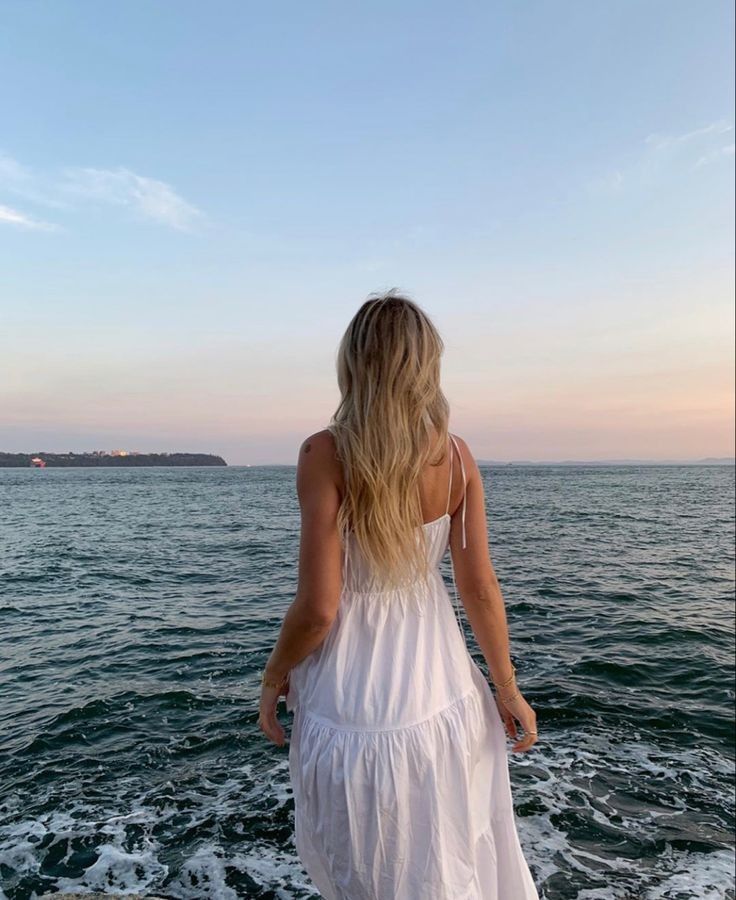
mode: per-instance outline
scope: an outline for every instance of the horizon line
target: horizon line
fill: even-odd
[[[611,457],[598,459],[590,458],[537,459],[524,458],[502,459],[480,457],[476,459],[476,465],[581,465],[666,464],[675,465],[712,463],[710,464],[736,465],[736,457],[732,455],[720,456],[690,457],[683,458],[663,457]],[[228,463],[224,455],[216,452],[197,450],[184,451],[180,450],[154,450],[147,451],[135,450],[119,456],[192,455],[219,457],[225,461],[227,466],[234,467],[283,466],[296,467],[297,462]],[[52,451],[53,450],[21,451],[0,450],[0,456],[32,456],[46,454],[56,456],[91,456],[95,455],[118,456],[118,454],[97,450],[81,450]]]

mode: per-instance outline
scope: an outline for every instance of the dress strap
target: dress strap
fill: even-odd
[[[460,459],[461,469],[463,480],[463,492],[461,522],[462,524],[462,549],[466,548],[465,516],[466,502],[466,478],[463,458],[454,436],[450,435],[451,439]],[[463,624],[458,594],[454,566],[454,562],[451,555],[450,562],[453,586],[453,601],[456,618],[460,632],[465,642],[467,649],[467,641]]]
[[[449,506],[451,497],[451,493],[453,472],[453,463],[454,457],[451,440],[448,433],[448,448],[450,461],[447,500],[445,514],[446,516],[449,512]]]
[[[348,572],[349,546],[348,539],[348,531],[346,527],[344,527],[341,537],[343,559],[342,560],[342,590],[346,590],[347,586]]]
[[[463,487],[462,510],[461,518],[462,530],[462,548],[466,549],[466,536],[465,523],[466,503],[467,485],[466,476],[463,458],[454,436],[450,435],[452,441],[459,456],[463,481]],[[448,510],[449,508],[449,500],[448,502]]]

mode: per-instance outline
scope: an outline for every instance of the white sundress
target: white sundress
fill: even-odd
[[[421,581],[407,591],[367,592],[368,572],[356,542],[347,538],[339,611],[323,643],[291,670],[286,705],[293,714],[289,750],[289,769],[295,805],[295,846],[305,870],[325,900],[539,900],[517,833],[509,777],[505,729],[488,681],[470,655],[438,566],[449,546],[452,446],[447,510],[442,517],[424,524],[431,570],[429,591]],[[463,474],[462,544],[465,548],[465,468],[455,437],[451,435]]]

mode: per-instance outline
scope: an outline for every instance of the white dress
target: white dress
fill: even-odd
[[[520,845],[512,805],[505,730],[488,681],[469,654],[438,566],[449,546],[450,516],[449,512],[425,525],[431,570],[429,591],[421,582],[408,591],[372,592],[360,589],[368,583],[367,570],[356,543],[347,539],[342,593],[338,613],[324,642],[291,670],[286,710],[293,712],[289,751],[289,769],[295,804],[295,844],[303,866],[325,900],[539,900]],[[465,547],[465,487],[462,520]]]

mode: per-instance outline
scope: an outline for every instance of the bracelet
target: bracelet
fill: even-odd
[[[276,688],[280,687],[284,684],[287,679],[288,675],[283,677],[280,681],[268,678],[264,669],[261,676],[261,683],[267,687]]]
[[[520,691],[517,691],[516,693],[511,696],[507,698],[505,698],[501,697],[502,702],[506,703],[510,702],[514,700],[519,696],[520,696]]]
[[[511,683],[515,677],[516,671],[516,667],[512,665],[512,673],[510,677],[503,682],[499,683],[494,681],[494,685],[497,687],[504,687]]]

